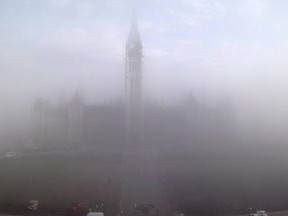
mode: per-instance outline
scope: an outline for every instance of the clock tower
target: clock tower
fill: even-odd
[[[125,124],[126,144],[130,144],[139,143],[142,141],[142,42],[140,38],[136,17],[134,16],[131,22],[130,30],[126,44],[125,72]]]

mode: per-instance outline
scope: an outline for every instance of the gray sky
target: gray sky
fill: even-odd
[[[286,129],[288,102],[287,74],[288,22],[288,2],[283,0],[241,0],[237,1],[225,0],[135,0],[134,3],[138,18],[141,37],[144,45],[144,78],[146,94],[153,99],[168,103],[175,101],[185,93],[190,91],[207,103],[223,97],[232,97],[236,102],[240,111],[268,124],[273,124]],[[131,1],[125,0],[0,0],[0,95],[4,103],[0,111],[18,109],[20,104],[29,104],[34,96],[40,95],[47,96],[57,94],[61,88],[68,92],[80,87],[84,90],[88,102],[93,103],[107,101],[123,95],[125,43],[129,29],[131,13]]]

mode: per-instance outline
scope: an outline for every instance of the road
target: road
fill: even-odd
[[[288,216],[288,211],[280,211],[278,212],[268,212],[268,216]],[[246,215],[238,215],[241,216],[246,216],[249,214],[244,214]]]
[[[288,211],[282,211],[280,212],[268,212],[268,216],[288,216]]]
[[[127,151],[123,158],[121,184],[121,196],[120,207],[123,216],[145,216],[142,212],[134,209],[134,205],[145,204],[151,204],[156,207],[151,211],[149,215],[154,216],[172,216],[173,214],[170,208],[169,203],[165,196],[161,193],[161,189],[154,166],[153,157],[149,151],[141,150],[140,153],[132,153]]]
[[[0,214],[0,216],[21,216],[19,215],[14,215],[4,214]]]

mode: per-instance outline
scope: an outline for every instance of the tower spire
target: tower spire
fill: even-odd
[[[136,14],[134,9],[132,12],[132,16],[130,28],[130,35],[139,35],[138,24]]]

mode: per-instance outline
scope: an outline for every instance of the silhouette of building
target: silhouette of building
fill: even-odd
[[[70,101],[65,99],[62,94],[59,103],[55,106],[51,105],[48,101],[40,98],[36,99],[33,109],[32,115],[33,121],[33,131],[35,143],[59,144],[63,143],[70,144],[82,143],[87,145],[121,147],[124,142],[129,146],[142,142],[145,135],[145,146],[157,146],[194,145],[203,145],[206,143],[221,143],[228,142],[230,136],[233,138],[233,133],[235,121],[235,115],[233,107],[226,103],[214,107],[210,107],[200,103],[191,95],[187,98],[182,103],[168,106],[160,105],[156,103],[146,103],[145,108],[145,115],[143,115],[142,98],[142,44],[139,33],[136,18],[134,17],[131,22],[130,30],[126,44],[125,73],[125,100],[124,104],[118,101],[114,103],[98,105],[84,105],[83,93],[76,92]]]
[[[83,118],[84,122],[83,127],[83,140],[86,145],[99,146],[108,148],[112,147],[119,150],[124,142],[125,137],[124,136],[125,132],[124,121],[124,107],[122,103],[115,102],[107,104],[85,106]]]
[[[125,130],[125,134],[126,144],[132,144],[136,142],[141,142],[142,138],[142,42],[140,38],[136,17],[134,16],[131,22],[130,32],[128,38],[126,45],[125,71]]]
[[[83,122],[84,100],[83,95],[77,90],[71,100],[67,103],[62,101],[55,106],[51,105],[47,100],[40,98],[36,98],[32,112],[33,130],[33,138],[37,143],[54,144],[74,144],[81,143],[83,139]]]
[[[82,144],[96,146],[117,147],[121,147],[124,142],[125,127],[124,126],[124,108],[123,104],[116,101],[112,103],[99,105],[85,105],[84,102],[83,96],[80,92],[76,91],[74,95],[70,100],[62,99],[59,101],[57,105],[53,105],[47,100],[40,98],[36,98],[32,111],[32,137],[34,142],[39,146],[57,146],[55,147],[72,146]]]

